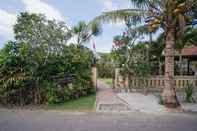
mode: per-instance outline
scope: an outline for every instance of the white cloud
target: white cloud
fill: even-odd
[[[24,3],[25,7],[25,11],[27,11],[31,13],[39,13],[43,14],[49,19],[54,19],[62,21],[66,20],[64,18],[59,11],[50,5],[46,3],[41,0],[20,0]],[[13,26],[16,22],[17,18],[17,14],[13,14],[1,9],[0,10],[0,36],[4,38],[5,39],[12,39],[14,38],[13,27]]]
[[[128,8],[130,3],[129,4],[129,0],[98,0],[102,3],[103,7],[103,10],[106,11],[115,10],[124,8]]]
[[[50,5],[46,3],[41,0],[22,0],[22,1],[25,5],[25,10],[31,13],[39,13],[43,14],[49,19],[54,19],[62,21],[66,20],[64,18],[59,11]]]
[[[105,0],[103,1],[104,9],[105,10],[113,10],[117,8],[113,3],[112,0]]]
[[[109,11],[121,9],[125,9],[130,7],[130,3],[129,0],[97,0],[102,4],[104,13],[105,11]],[[124,27],[125,25],[126,24],[122,21],[118,21],[120,22],[112,23],[108,24],[113,27],[115,26],[118,27]]]
[[[17,19],[16,14],[12,14],[1,9],[0,10],[0,36],[2,36],[7,39],[9,38],[13,38],[14,34],[13,36],[13,25],[15,24],[16,20]]]

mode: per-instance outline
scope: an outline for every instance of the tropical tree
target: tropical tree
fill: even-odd
[[[165,86],[162,92],[162,98],[164,102],[164,104],[168,107],[177,107],[180,105],[177,99],[176,94],[174,80],[174,49],[176,41],[176,38],[181,37],[185,30],[185,26],[189,23],[191,23],[191,16],[195,15],[194,11],[196,8],[197,3],[196,0],[141,0],[131,0],[132,3],[135,8],[136,9],[125,9],[106,12],[105,12],[101,15],[95,18],[94,21],[99,22],[118,22],[124,20],[131,20],[135,26],[137,23],[138,25],[142,25],[146,22],[150,32],[152,32],[160,28],[164,29],[165,39]]]
[[[139,85],[145,89],[146,84],[147,84],[145,80],[150,74],[150,67],[151,67],[149,59],[148,51],[148,47],[149,43],[144,44],[143,42],[138,42],[136,45],[136,41],[137,41],[143,38],[143,35],[148,33],[147,29],[145,26],[133,27],[131,23],[133,21],[127,21],[126,24],[126,28],[122,35],[115,36],[113,41],[114,45],[112,52],[114,60],[117,66],[121,68],[121,73],[124,79],[129,78],[127,79],[131,80],[133,76],[137,77],[141,82],[140,81],[141,85]],[[130,85],[129,83],[129,87],[130,89]]]
[[[144,89],[145,93],[147,90],[146,86],[147,84],[146,80],[149,76],[151,73],[151,65],[149,60],[147,56],[147,45],[149,44],[145,44],[141,42],[138,43],[128,47],[128,45],[122,45],[120,48],[119,44],[117,48],[113,48],[112,52],[113,58],[115,63],[117,63],[116,67],[117,66],[121,68],[120,72],[124,79],[128,78],[130,80],[134,77],[138,78],[140,81],[140,86]],[[129,88],[131,88],[130,83],[129,84]]]
[[[36,92],[36,94],[38,94],[35,98],[35,103],[39,103],[40,99],[40,95],[39,97],[40,91],[40,85],[39,85],[41,80],[46,78],[46,74],[43,73],[43,70],[46,66],[51,56],[57,55],[62,52],[62,51],[66,45],[68,40],[71,36],[70,32],[66,26],[63,23],[55,21],[47,20],[45,16],[40,14],[41,15],[26,13],[28,12],[22,12],[17,18],[17,22],[14,26],[14,30],[16,42],[18,49],[19,49],[19,53],[22,57],[24,59],[29,62],[29,69],[35,85],[34,85]]]
[[[77,23],[78,24],[74,26],[71,31],[73,36],[73,39],[75,39],[77,44],[80,45],[84,44],[84,43],[89,41],[93,36],[96,36],[100,34],[101,33],[101,29],[99,24],[97,22],[90,24],[89,24],[84,21],[81,21]]]

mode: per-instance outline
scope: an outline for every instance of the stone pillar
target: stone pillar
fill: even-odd
[[[125,88],[128,89],[129,89],[129,79],[128,75],[125,79]]]
[[[114,88],[116,89],[118,86],[118,79],[120,70],[121,69],[117,68],[115,70],[115,75]]]
[[[96,66],[92,66],[92,79],[93,85],[96,89],[97,87],[97,70]]]

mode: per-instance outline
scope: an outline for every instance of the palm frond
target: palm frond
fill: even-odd
[[[96,36],[100,35],[102,33],[102,29],[100,24],[98,23],[93,23],[88,25],[90,29],[91,30],[93,35]]]
[[[147,12],[148,14],[148,12],[144,10],[134,9],[122,9],[120,10],[115,10],[107,12],[103,12],[103,14],[95,18],[92,22],[95,23],[95,22],[98,23],[118,23],[124,21],[122,22],[129,20],[129,19],[133,21],[135,23],[139,22],[140,23],[144,17]]]
[[[148,0],[130,0],[133,6],[138,8],[141,9],[148,9],[149,7],[153,8],[157,9],[155,8],[160,9],[158,7],[162,4],[161,0],[150,0],[152,1]]]
[[[144,35],[142,34],[146,35],[150,33],[148,30],[148,27],[146,25],[142,25],[137,27],[133,30],[136,30],[139,34]]]
[[[130,0],[133,6],[135,7],[142,8],[146,8],[148,1],[146,0]]]

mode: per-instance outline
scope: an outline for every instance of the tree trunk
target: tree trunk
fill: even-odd
[[[36,79],[36,83],[34,89],[34,104],[36,105],[40,104],[41,99],[40,90],[38,82],[39,83]]]
[[[177,99],[175,88],[174,77],[174,55],[175,37],[175,27],[173,26],[167,28],[166,40],[165,55],[165,83],[164,88],[162,94],[162,98],[165,106],[171,108],[176,108],[180,105]]]
[[[187,63],[187,75],[190,75],[190,60],[188,58]]]
[[[158,59],[159,65],[159,73],[158,73],[160,77],[162,74],[162,64],[160,58]]]
[[[183,68],[182,67],[183,63],[183,59],[181,58],[183,58],[180,50],[179,55],[179,60],[180,70],[180,74],[182,77],[183,73]]]

